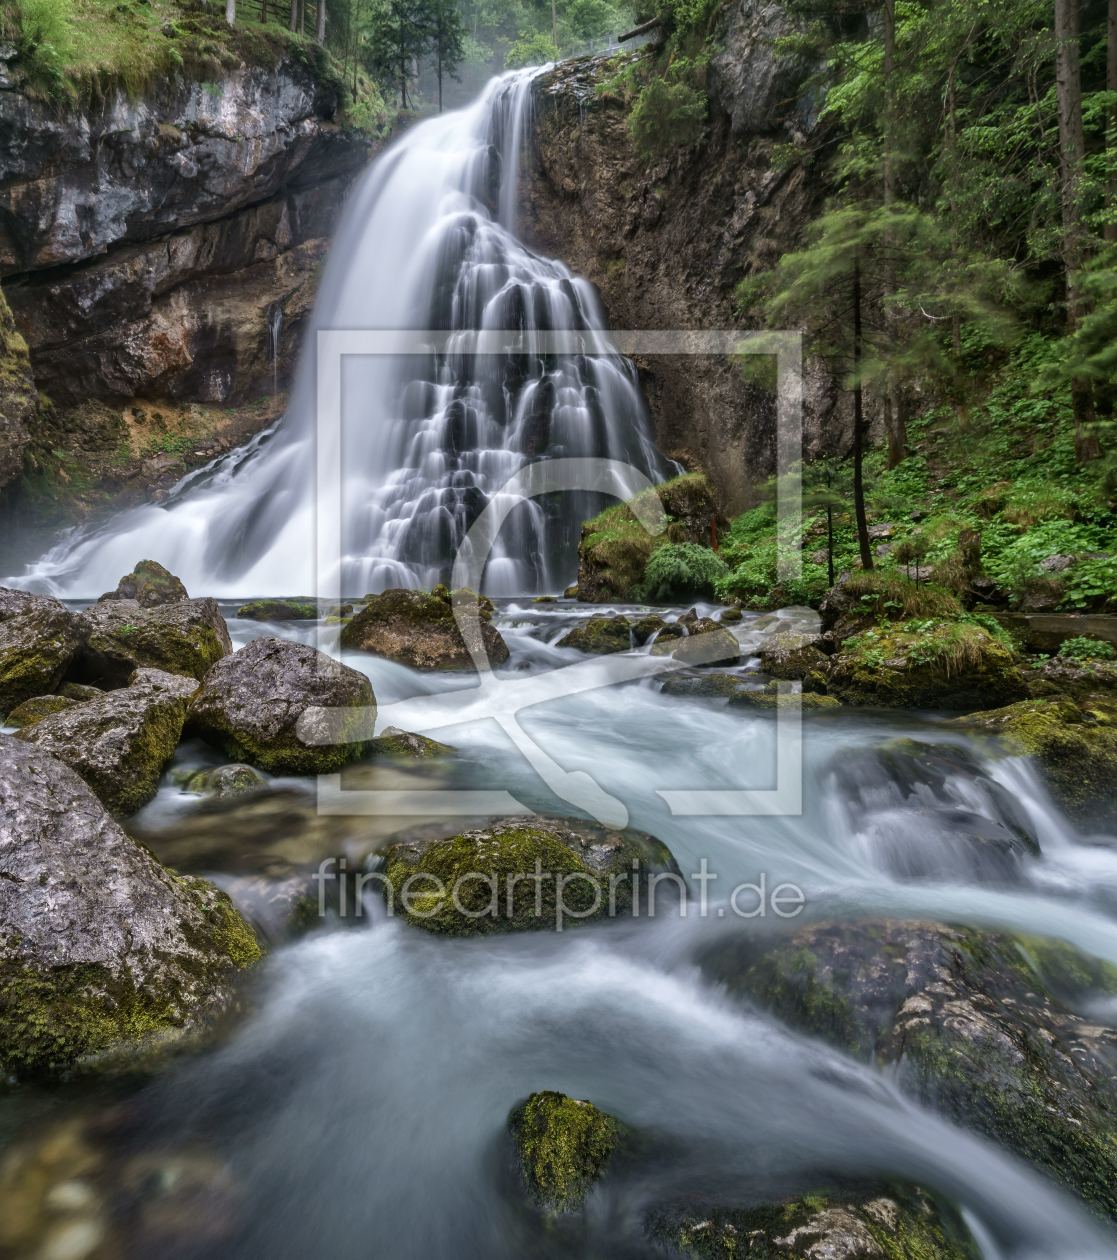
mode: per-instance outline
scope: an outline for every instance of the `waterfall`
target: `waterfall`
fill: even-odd
[[[278,396],[278,370],[280,339],[283,320],[283,309],[280,301],[275,301],[269,305],[267,312],[267,323],[269,334],[273,367],[273,396]]]
[[[494,492],[531,459],[593,455],[625,461],[656,481],[665,471],[651,438],[633,364],[609,351],[604,314],[592,287],[561,264],[533,253],[514,236],[520,147],[530,133],[531,81],[537,69],[496,77],[471,107],[431,119],[412,129],[376,160],[350,197],[324,273],[287,414],[244,447],[184,478],[163,503],[135,508],[98,526],[74,530],[9,583],[78,598],[108,589],[142,557],[156,559],[181,577],[190,590],[212,595],[285,594],[315,590],[315,501],[316,333],[320,329],[514,330],[530,344],[532,332],[577,330],[597,355],[553,355],[365,357],[346,360],[342,404],[342,589],[354,595],[395,586],[431,585],[448,577],[455,547]],[[579,524],[604,503],[588,492],[521,503],[510,516],[489,562],[484,585],[491,595],[553,590],[573,579]]]

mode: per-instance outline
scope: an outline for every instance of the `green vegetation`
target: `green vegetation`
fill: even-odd
[[[1117,657],[1117,652],[1109,642],[1098,640],[1088,636],[1077,636],[1064,641],[1059,650],[1058,655],[1079,661],[1111,660]]]
[[[725,563],[711,548],[692,543],[668,543],[654,551],[645,568],[640,597],[650,602],[666,602],[685,601],[697,596],[713,597],[716,582],[729,573]]]
[[[509,1115],[509,1127],[520,1158],[522,1175],[536,1202],[545,1209],[557,1213],[570,1212],[580,1207],[588,1191],[600,1177],[620,1139],[621,1129],[616,1120],[587,1101],[573,1099],[555,1091],[543,1091],[532,1095]]]

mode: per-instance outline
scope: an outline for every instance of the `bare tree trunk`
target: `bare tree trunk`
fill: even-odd
[[[226,0],[226,20],[228,25],[234,26],[236,21],[236,0]]]
[[[300,35],[305,36],[305,26],[306,6],[307,0],[301,0],[300,19],[300,27],[299,31]]]
[[[1064,263],[1066,283],[1068,333],[1074,334],[1084,312],[1076,277],[1083,263],[1082,227],[1079,210],[1079,184],[1085,155],[1079,45],[1079,0],[1055,0],[1056,84],[1058,110]],[[1076,461],[1080,463],[1100,457],[1100,443],[1090,427],[1094,419],[1092,385],[1087,378],[1075,378],[1070,385],[1074,413]]]
[[[1109,180],[1106,197],[1106,208],[1112,215],[1117,216],[1117,104],[1111,110],[1108,126],[1107,148],[1109,164]],[[1117,92],[1117,0],[1109,0],[1107,31],[1107,91]],[[1105,225],[1104,235],[1106,242],[1117,242],[1117,217]]]
[[[262,25],[266,25],[268,20],[267,7],[267,0],[261,0],[261,13],[260,20]]]
[[[884,0],[884,67],[885,89],[883,164],[884,201],[886,206],[893,205],[897,197],[896,118],[894,82],[896,21],[895,0]],[[885,404],[887,443],[887,467],[893,468],[905,459],[907,445],[904,402],[901,389],[894,373],[889,371]],[[887,274],[889,294],[895,294],[898,288],[894,257],[890,257]],[[885,243],[890,252],[895,248],[890,236]],[[888,317],[892,323],[896,323],[896,316],[893,312]]]
[[[290,29],[293,34],[297,28],[298,8],[298,0],[291,0],[291,10]]]
[[[326,5],[325,0],[317,0],[317,42],[319,46],[324,46],[326,26]]]
[[[853,488],[860,557],[863,571],[871,571],[874,567],[869,543],[864,499],[863,476],[863,400],[861,380],[862,325],[861,314],[861,285],[859,260],[854,257],[853,287],[854,341],[853,350],[854,380],[854,424],[853,447],[854,463]]]
[[[552,0],[553,41],[554,46],[556,50],[558,49],[557,32],[557,19],[556,0]]]
[[[965,400],[962,375],[961,315],[956,311],[952,318],[952,381],[956,414],[959,430],[968,431],[970,427],[969,407]],[[952,162],[951,181],[952,186],[951,207],[952,222],[957,223],[958,205],[956,194],[958,179],[957,162],[956,61],[951,66],[948,78],[948,97],[949,147]],[[952,236],[951,245],[952,256],[957,255],[958,245],[957,236]]]

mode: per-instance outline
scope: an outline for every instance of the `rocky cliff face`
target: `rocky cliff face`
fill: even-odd
[[[748,327],[736,313],[735,286],[752,270],[763,270],[800,242],[801,229],[825,196],[826,180],[817,167],[782,161],[776,147],[800,144],[816,123],[812,103],[797,96],[806,67],[775,58],[769,39],[791,28],[780,6],[742,0],[723,8],[709,72],[710,120],[700,141],[649,170],[629,140],[624,102],[595,90],[614,73],[603,58],[585,58],[563,64],[535,81],[533,145],[521,182],[521,229],[536,249],[560,257],[598,287],[613,329],[728,329]],[[727,360],[659,356],[636,360],[661,449],[689,469],[705,472],[731,514],[749,505],[749,488],[775,471],[775,409],[773,392],[749,381]],[[853,417],[828,372],[808,361],[805,366],[804,448],[810,453],[849,446]]]
[[[29,440],[29,424],[34,414],[38,399],[31,372],[27,345],[17,328],[2,293],[0,293],[0,486],[15,477],[21,468],[23,452]]]
[[[289,59],[270,69],[243,66],[215,84],[169,82],[138,101],[117,90],[100,105],[62,115],[14,90],[0,90],[0,274],[15,318],[28,343],[36,381],[56,404],[73,405],[97,397],[117,405],[136,397],[233,403],[272,388],[272,318],[281,310],[281,367],[290,358],[335,218],[354,175],[369,159],[367,140],[332,123],[337,101],[308,68]]]

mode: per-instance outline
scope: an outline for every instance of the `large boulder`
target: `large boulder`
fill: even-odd
[[[474,664],[453,611],[450,592],[441,586],[432,593],[395,587],[373,598],[341,630],[340,641],[342,648],[364,651],[421,670],[473,670]],[[478,623],[483,647],[492,665],[499,665],[509,658],[509,649],[498,632],[491,624],[491,611],[481,603]]]
[[[101,596],[98,602],[135,600],[143,609],[188,600],[189,596],[182,582],[157,562],[149,560],[140,560],[133,572],[121,579],[116,590]]]
[[[654,837],[630,828],[615,832],[582,820],[533,819],[502,821],[490,826],[441,839],[402,838],[385,853],[383,890],[394,911],[415,927],[455,937],[525,930],[567,928],[582,922],[631,914],[633,905],[633,882],[637,879],[641,913],[648,914],[648,876],[662,875],[666,888],[656,879],[654,899],[662,915],[682,892],[682,878],[668,849]]]
[[[846,641],[831,660],[826,682],[827,693],[848,704],[906,708],[971,709],[1008,704],[1027,696],[1027,685],[1012,649],[981,626],[929,619],[918,623],[879,624]]]
[[[376,710],[373,690],[366,676],[305,644],[262,637],[217,663],[205,676],[203,686],[190,704],[186,728],[235,760],[260,767],[274,774],[313,774],[334,772],[362,755],[373,737]]]
[[[81,648],[87,635],[87,629],[80,616],[70,612],[61,602],[53,598],[0,588],[0,718],[29,698],[54,692]]]
[[[773,635],[766,639],[760,647],[761,670],[774,678],[786,680],[802,680],[814,671],[826,671],[829,667],[829,659],[821,649],[822,636],[803,634],[788,631]]]
[[[180,741],[189,699],[200,687],[196,680],[152,669],[138,669],[128,687],[107,692],[99,699],[75,704],[23,727],[16,736],[58,759],[82,777],[107,809],[121,816],[133,814],[155,796],[161,775]]]
[[[570,1098],[556,1091],[547,1090],[532,1094],[509,1114],[509,1130],[517,1152],[521,1176],[535,1203],[546,1211],[560,1213],[573,1211],[581,1206],[587,1193],[600,1178],[618,1142],[622,1129],[613,1116],[600,1110],[589,1101]]]
[[[1059,805],[1081,826],[1111,829],[1117,816],[1117,704],[1110,695],[1087,695],[1076,702],[1066,695],[1054,695],[975,713],[954,721],[967,728],[1003,737],[1011,750],[1036,759],[1042,779]]]
[[[1103,1026],[1089,1005],[1102,994],[1117,995],[1117,969],[1058,942],[948,927],[934,922],[865,921],[806,924],[778,938],[749,938],[711,947],[701,963],[708,976],[751,1002],[760,1001],[793,1026],[880,1065],[902,1089],[966,1127],[992,1138],[1078,1193],[1096,1210],[1117,1218],[1117,1088],[1114,1077],[1114,1029]]]
[[[126,686],[135,669],[145,667],[202,680],[212,665],[233,651],[227,627],[215,599],[182,599],[146,608],[133,599],[101,601],[79,614],[85,641],[71,668],[71,680],[110,689]]]
[[[261,956],[253,933],[224,894],[203,879],[176,877],[123,833],[79,776],[38,747],[0,735],[0,842],[5,878],[0,881],[0,920],[5,924],[0,950],[0,1071],[22,1075],[42,1074],[121,1043],[187,1028],[230,997],[236,972]]]
[[[239,607],[236,616],[241,619],[271,622],[283,622],[305,620],[316,620],[319,616],[319,609],[316,599],[262,599],[253,601]]]
[[[574,628],[557,643],[558,647],[570,647],[594,655],[607,654],[628,651],[632,648],[632,625],[626,616],[592,616],[587,622]]]
[[[35,724],[46,717],[72,707],[77,701],[62,695],[47,695],[35,697],[22,703],[10,712],[5,720],[5,724],[18,729]]]

